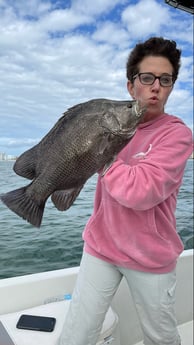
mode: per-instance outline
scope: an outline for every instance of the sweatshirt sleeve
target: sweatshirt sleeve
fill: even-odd
[[[102,181],[108,193],[119,203],[126,207],[138,210],[147,210],[162,202],[166,199],[173,193],[177,191],[180,186],[184,172],[186,162],[192,152],[192,134],[189,128],[184,125],[177,125],[173,126],[163,133],[159,141],[152,145],[152,148],[147,156],[143,159],[139,159],[135,165],[130,165],[130,159],[128,164],[119,158],[114,162],[102,179]]]

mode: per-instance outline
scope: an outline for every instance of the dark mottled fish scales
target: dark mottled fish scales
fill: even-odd
[[[20,175],[33,181],[25,187],[12,191],[0,196],[0,198],[11,210],[36,227],[40,227],[43,215],[45,204],[50,195],[55,206],[60,210],[65,210],[70,207],[79,194],[79,193],[86,181],[106,164],[111,161],[116,154],[126,145],[133,136],[145,110],[136,101],[118,101],[103,99],[96,99],[75,106],[69,109],[57,122],[44,138],[36,145],[22,154],[16,161],[14,165],[14,171]]]

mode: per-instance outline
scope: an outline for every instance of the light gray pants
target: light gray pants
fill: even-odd
[[[180,338],[177,329],[174,308],[175,298],[176,276],[175,271],[165,274],[153,274],[136,271],[118,267],[96,258],[84,252],[81,263],[77,281],[73,295],[72,301],[67,315],[59,345],[96,345],[107,310],[123,276],[126,278],[129,287],[135,304],[143,333],[145,345],[180,345]]]

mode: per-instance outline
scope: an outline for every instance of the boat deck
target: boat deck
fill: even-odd
[[[61,301],[58,297],[72,294],[76,279],[79,271],[79,267],[58,270],[19,277],[16,277],[0,280],[0,320],[10,336],[13,340],[15,345],[57,345],[62,329],[67,308],[69,301],[65,300]],[[182,341],[182,345],[193,345],[193,305],[193,250],[187,250],[182,253],[178,261],[177,270],[177,279],[176,302],[175,308],[181,337]],[[111,317],[107,318],[110,322],[106,329],[114,338],[114,345],[118,345],[119,343],[116,331],[120,330],[120,345],[143,345],[141,339],[142,335],[135,307],[127,284],[125,279],[123,279],[116,293],[112,302],[111,307],[118,317],[119,323],[119,327],[115,327]],[[48,332],[39,332],[20,330],[16,328],[17,321],[22,313],[34,315],[54,316],[57,320],[55,330],[49,334],[45,334]],[[102,335],[100,345],[104,344],[104,333]],[[0,341],[0,345],[5,345],[5,343]]]
[[[0,315],[0,321],[1,321],[16,345],[35,345],[39,344],[52,345],[57,345],[60,335],[62,328],[64,317],[67,312],[70,301],[62,301],[58,302],[50,303],[21,311]],[[37,315],[52,316],[56,317],[57,321],[55,331],[51,333],[30,331],[26,332],[26,330],[19,330],[16,328],[16,324],[21,314],[26,314]],[[182,345],[193,345],[193,321],[182,324],[178,326],[182,341]],[[141,341],[133,345],[143,345],[143,341]],[[121,344],[122,345],[128,345],[126,344]]]
[[[193,321],[192,321],[185,323],[178,326],[178,327],[182,342],[181,345],[193,345]],[[143,345],[143,341],[142,341],[135,344],[133,345]]]

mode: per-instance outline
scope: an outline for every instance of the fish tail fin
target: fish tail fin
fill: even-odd
[[[45,201],[44,201],[40,204],[38,204],[26,193],[28,186],[27,187],[23,187],[9,192],[4,194],[0,195],[0,199],[8,208],[27,221],[36,227],[40,227],[43,215],[45,205]]]

